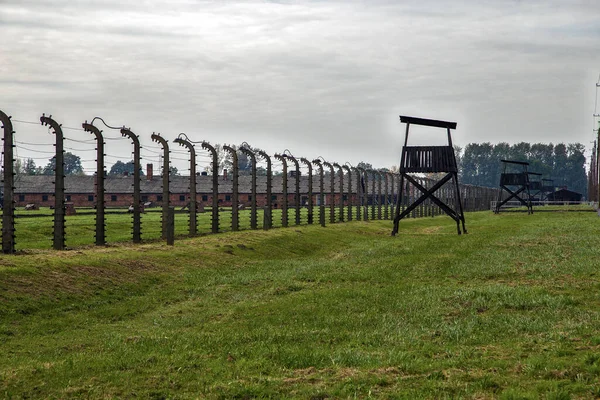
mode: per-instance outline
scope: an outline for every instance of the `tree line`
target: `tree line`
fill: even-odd
[[[504,142],[493,144],[489,142],[483,143],[470,143],[461,151],[457,152],[459,161],[459,178],[461,183],[498,188],[503,166],[500,160],[524,161],[529,163],[528,172],[542,173],[542,179],[553,179],[553,185],[558,188],[566,187],[571,190],[587,196],[587,179],[585,167],[586,159],[584,154],[585,148],[581,143],[557,144],[536,143],[532,144],[525,142],[510,145]]]

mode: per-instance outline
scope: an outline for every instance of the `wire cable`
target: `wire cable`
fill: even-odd
[[[95,117],[91,120],[90,124],[94,124],[92,123],[97,119],[101,121],[104,125],[110,129],[119,130],[124,127],[114,127],[109,125],[100,117]]]
[[[15,119],[11,119],[11,122],[15,122],[27,124],[37,125],[41,125],[41,122],[37,122],[27,121]]]
[[[83,128],[79,128],[63,126],[61,124],[61,129],[71,130],[80,131],[84,131],[84,129]]]
[[[96,139],[83,140],[79,140],[65,137],[64,140],[71,141],[84,144],[88,144],[95,143],[96,141]]]
[[[22,146],[15,146],[18,148],[25,150],[31,151],[35,153],[50,154],[55,154],[55,152],[53,151],[43,151],[32,149]]]
[[[82,152],[92,151],[96,151],[96,149],[79,149],[67,147],[64,147],[65,150],[75,151]]]
[[[12,141],[16,144],[23,144],[33,146],[52,146],[55,144],[53,143],[46,144],[44,143],[35,143],[25,142],[16,140]]]

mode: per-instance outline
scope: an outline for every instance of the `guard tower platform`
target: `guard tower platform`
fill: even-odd
[[[508,160],[501,160],[503,167],[500,179],[500,190],[498,195],[498,199],[496,203],[495,213],[499,213],[504,205],[513,199],[519,202],[527,208],[528,214],[532,214],[533,210],[531,201],[529,175],[528,169],[529,163],[520,161]],[[508,193],[508,197],[503,200],[502,198],[505,191]]]
[[[392,235],[397,235],[399,227],[399,221],[410,214],[413,210],[426,200],[429,199],[448,215],[456,221],[458,234],[467,233],[464,215],[458,182],[458,168],[451,138],[451,129],[456,129],[457,123],[445,121],[419,118],[406,116],[400,116],[400,121],[406,124],[405,141],[402,151],[399,169],[400,175],[400,186],[395,213]],[[443,128],[447,130],[447,145],[441,146],[408,146],[409,129],[411,124],[433,127]],[[447,173],[428,190],[414,178],[410,175],[416,173]],[[405,188],[405,180],[411,184],[423,194],[401,211],[403,192]],[[456,203],[452,206],[442,200],[436,193],[441,188],[452,180],[451,189],[453,196],[447,196]]]

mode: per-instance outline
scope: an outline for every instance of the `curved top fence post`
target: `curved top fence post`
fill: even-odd
[[[239,231],[239,221],[238,198],[239,193],[238,182],[238,176],[239,172],[237,152],[234,148],[230,146],[224,145],[223,149],[227,151],[231,154],[233,162],[232,175],[232,231]]]
[[[212,192],[211,229],[212,233],[218,233],[219,229],[219,225],[218,192],[218,178],[219,168],[218,155],[216,149],[206,141],[202,141],[201,145],[203,149],[207,150],[211,153],[212,157]]]
[[[344,222],[344,204],[343,193],[344,173],[342,168],[340,164],[336,163],[332,163],[334,167],[338,168],[339,176],[339,218],[340,222]]]
[[[141,161],[140,150],[141,148],[138,135],[134,134],[129,128],[122,127],[120,131],[122,136],[131,139],[134,146],[133,156],[133,174],[134,174],[132,187],[133,185],[133,229],[132,234],[134,243],[141,243],[141,208],[140,201],[141,203],[140,171]]]
[[[95,134],[97,155],[96,156],[96,180],[95,184],[96,188],[96,202],[95,206],[96,210],[96,224],[95,245],[106,245],[105,230],[105,218],[104,185],[105,181],[104,152],[104,141],[102,131],[95,126],[85,121],[82,125],[83,130],[90,133]]]
[[[355,167],[360,172],[359,177],[360,175],[360,187],[362,191],[362,195],[360,201],[360,206],[363,210],[363,220],[366,221],[368,220],[368,176],[365,169],[361,167]],[[356,218],[360,220],[360,215]]]
[[[316,159],[311,162],[316,165],[318,169],[319,175],[319,219],[321,226],[325,227],[324,202],[324,172],[323,165],[320,159]]]
[[[3,167],[4,171],[3,186],[3,197],[2,226],[2,249],[4,254],[10,254],[15,252],[15,240],[14,193],[14,160],[13,151],[14,145],[13,134],[14,134],[11,117],[0,111],[0,122],[2,122],[4,134],[3,137],[4,142],[3,145]]]
[[[357,221],[361,221],[361,201],[362,187],[361,183],[362,183],[361,173],[357,167],[351,167],[351,169],[355,171],[356,181],[356,219]]]
[[[330,171],[330,198],[331,196],[330,202],[331,200],[330,209],[330,223],[334,223],[336,222],[335,215],[335,173],[334,168],[332,164],[326,161],[323,161],[323,165],[328,167]]]
[[[293,162],[295,166],[295,192],[294,196],[295,202],[295,224],[300,226],[300,210],[301,206],[300,201],[300,174],[299,163],[297,159],[287,151],[287,154],[284,154],[284,158],[285,157]]]
[[[54,216],[54,225],[53,248],[56,250],[63,250],[65,247],[65,197],[64,174],[64,154],[63,145],[64,139],[62,130],[60,124],[53,120],[51,115],[47,118],[44,113],[40,119],[42,125],[47,125],[53,128],[56,137],[55,152],[55,193]]]
[[[353,205],[352,198],[352,180],[351,167],[347,165],[343,165],[342,168],[347,171],[348,175],[348,179],[347,198],[348,207],[347,212],[347,219],[348,221],[352,221],[352,203]]]
[[[194,145],[188,140],[185,134],[182,133],[173,141],[183,147],[187,148],[190,154],[190,177],[189,188],[190,192],[189,213],[189,235],[192,236],[196,235],[197,231],[197,221],[196,176],[196,154]]]
[[[313,178],[312,163],[308,159],[304,158],[300,158],[300,161],[306,165],[308,169],[308,183],[307,181],[308,189],[308,194],[307,203],[308,211],[307,222],[309,225],[313,223],[313,181],[312,183]]]
[[[261,150],[258,150],[257,153],[259,155],[265,160],[267,165],[266,172],[266,205],[264,221],[263,225],[263,229],[267,230],[272,227],[272,164],[271,159],[267,153]]]
[[[249,147],[241,146],[239,149],[241,152],[250,158],[252,164],[251,175],[251,210],[250,221],[251,229],[257,229],[257,192],[256,188],[257,184],[257,177],[256,158],[254,153]]]
[[[160,133],[152,133],[151,137],[152,141],[156,142],[161,144],[163,149],[163,166],[162,181],[163,191],[162,214],[162,238],[167,238],[167,224],[170,202],[170,162],[168,141],[161,136]]]
[[[273,156],[282,163],[283,174],[282,177],[282,190],[283,194],[282,207],[282,227],[288,227],[288,201],[287,168],[287,164],[285,156],[277,154]]]

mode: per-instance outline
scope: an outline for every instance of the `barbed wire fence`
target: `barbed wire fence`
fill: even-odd
[[[71,178],[65,171],[64,153],[69,152],[84,153],[84,163],[96,162],[93,187],[86,190],[87,199],[92,200],[95,217],[93,228],[96,245],[106,245],[108,208],[105,200],[130,195],[130,203],[126,208],[131,214],[131,242],[136,243],[156,238],[166,239],[168,244],[174,244],[175,205],[182,207],[177,214],[187,214],[187,236],[245,229],[269,229],[279,227],[319,224],[324,227],[330,224],[354,221],[390,220],[398,207],[402,210],[421,194],[409,182],[400,187],[399,175],[386,169],[365,169],[346,163],[329,162],[321,156],[313,160],[295,156],[287,149],[280,154],[268,155],[244,142],[241,147],[222,145],[223,149],[231,155],[231,167],[226,176],[219,174],[220,159],[216,147],[205,141],[193,141],[182,133],[174,140],[181,148],[169,148],[167,140],[158,134],[151,134],[152,141],[158,144],[141,146],[140,137],[124,126],[109,126],[100,116],[82,124],[82,128],[64,127],[49,116],[42,115],[39,122],[13,119],[0,110],[0,119],[4,133],[3,160],[2,252],[9,254],[16,251],[15,233],[18,228],[15,223],[15,211],[18,197],[15,165],[19,152],[33,152],[36,156],[27,159],[52,161],[54,178],[52,216],[53,248],[60,251],[67,248],[67,227],[92,228],[87,220],[72,221],[66,206],[77,207],[65,185]],[[125,145],[129,138],[132,145],[133,173],[130,189],[117,192],[105,188],[113,179],[106,172],[106,159],[119,160],[123,158],[105,150]],[[497,197],[498,189],[460,184],[465,211],[489,210],[489,203]],[[55,137],[54,143],[39,143],[16,139],[12,122],[21,124],[46,125]],[[162,183],[160,195],[141,191],[141,159],[159,167]],[[180,186],[174,191],[171,184],[171,159],[189,163],[189,183],[184,191]],[[150,194],[156,195],[156,203],[162,207],[159,224],[142,216],[148,211],[145,206]],[[438,206],[427,200],[411,213],[413,218],[442,215]],[[238,155],[244,155],[251,160],[251,174],[240,176]],[[94,123],[97,119],[107,128],[119,131],[120,136],[105,135]],[[441,197],[450,202],[455,194],[450,188],[441,187]],[[433,180],[417,175],[416,180],[425,187],[431,187]],[[70,132],[85,132],[95,135],[89,140]],[[256,167],[263,164],[263,175],[258,175]],[[205,173],[196,173],[198,165]],[[208,232],[198,227],[210,226]],[[145,227],[142,233],[142,219]]]

